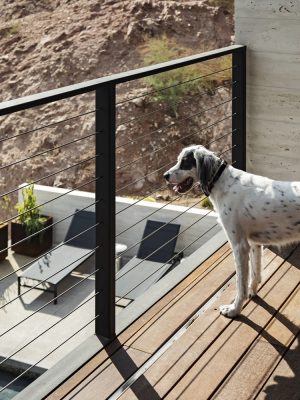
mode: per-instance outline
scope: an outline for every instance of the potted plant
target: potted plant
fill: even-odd
[[[12,249],[17,253],[35,257],[50,249],[52,245],[52,230],[53,218],[41,214],[41,207],[37,207],[37,201],[33,185],[30,185],[22,189],[23,203],[17,203],[15,207],[18,212],[18,216],[11,224],[11,231]],[[22,240],[29,236],[31,236],[26,240]],[[16,243],[20,241],[22,243]]]
[[[8,223],[1,223],[0,226],[0,262],[1,262],[7,257],[8,253],[7,246],[8,248]],[[2,197],[1,208],[6,211],[10,210],[11,204],[11,200],[8,196],[4,196]]]

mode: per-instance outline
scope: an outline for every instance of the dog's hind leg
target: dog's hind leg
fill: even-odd
[[[234,256],[236,267],[236,278],[237,288],[236,295],[235,299],[233,303],[229,305],[224,305],[220,307],[220,312],[225,316],[232,318],[239,315],[241,311],[244,302],[248,296],[248,287],[249,265],[249,255],[250,245],[246,239],[243,239],[238,242],[232,244],[232,248]]]
[[[261,281],[261,264],[262,252],[262,248],[260,245],[252,244],[251,242],[250,249],[250,271],[249,290],[248,294],[250,298],[255,296],[257,293],[258,286]]]

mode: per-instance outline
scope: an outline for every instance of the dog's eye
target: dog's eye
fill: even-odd
[[[196,161],[193,155],[193,154],[186,156],[182,158],[180,166],[180,169],[185,170],[189,170],[196,166]]]
[[[187,169],[185,168],[189,167],[190,162],[189,161],[187,158],[183,158],[181,162],[181,169]]]

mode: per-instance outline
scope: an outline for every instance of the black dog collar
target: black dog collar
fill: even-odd
[[[200,187],[206,196],[209,196],[214,186],[214,185],[220,177],[227,166],[228,165],[226,161],[224,160],[223,159],[218,169],[214,175],[211,181],[207,186],[207,188]]]

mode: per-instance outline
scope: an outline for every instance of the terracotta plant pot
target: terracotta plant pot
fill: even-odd
[[[8,253],[7,249],[8,243],[8,224],[4,224],[0,226],[0,262],[2,261],[7,257]],[[7,250],[3,251],[1,250],[5,249]]]
[[[28,236],[24,225],[20,223],[15,220],[11,224],[11,231],[12,249],[16,253],[25,255],[35,257],[47,251],[52,247],[53,227],[51,226],[46,230],[32,237],[27,240],[25,240],[18,244],[14,245],[16,243],[20,241]],[[53,224],[53,217],[43,216],[47,219],[43,227],[49,226]]]

